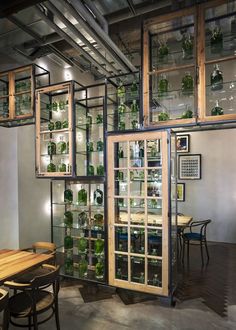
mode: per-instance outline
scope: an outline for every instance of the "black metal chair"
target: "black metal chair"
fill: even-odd
[[[0,324],[0,326],[3,330],[7,330],[8,328],[8,305],[9,293],[6,291],[0,288],[0,312],[3,312],[3,321],[2,328]]]
[[[8,310],[9,316],[9,322],[15,326],[20,327],[28,327],[30,330],[32,326],[37,330],[39,325],[49,320],[54,314],[55,316],[57,330],[60,330],[58,307],[59,278],[59,266],[48,265],[44,264],[43,268],[48,271],[45,275],[37,276],[28,283],[18,283],[14,281],[6,281],[4,285],[19,292],[9,298]],[[43,313],[50,310],[52,310],[50,314],[47,313],[44,319],[38,320],[38,315]],[[28,321],[24,323],[16,321],[20,319],[26,320]]]
[[[209,254],[207,244],[207,239],[206,235],[207,225],[212,221],[209,219],[205,220],[199,221],[192,221],[192,222],[189,226],[185,227],[182,234],[183,250],[182,258],[182,262],[184,262],[185,252],[185,245],[187,245],[187,251],[188,263],[189,261],[189,249],[190,245],[200,245],[200,246],[202,265],[204,264],[203,251],[203,246],[205,246],[207,257],[207,262],[209,262]],[[185,232],[186,227],[187,228],[191,229],[190,230],[189,232]],[[198,229],[198,231],[195,230]]]

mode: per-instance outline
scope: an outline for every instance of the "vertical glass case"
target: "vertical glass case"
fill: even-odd
[[[59,263],[62,265],[62,274],[76,278],[93,281],[103,282],[106,280],[105,269],[106,258],[105,247],[105,233],[104,212],[105,192],[103,183],[92,183],[88,181],[65,181],[53,180],[51,184],[52,186],[52,227],[53,241],[57,246],[57,255]]]
[[[109,284],[119,287],[140,291],[169,296],[171,284],[169,278],[172,266],[170,249],[175,250],[176,244],[172,245],[171,232],[171,208],[172,202],[171,198],[170,147],[170,132],[164,131],[158,131],[108,136],[108,197],[109,257]]]
[[[175,14],[158,17],[149,21],[144,24],[144,48],[144,59],[143,64],[144,78],[144,94],[143,105],[146,125],[170,125],[195,123],[195,115],[196,103],[195,101],[196,89],[196,23],[195,14],[193,9],[187,9]]]
[[[141,95],[140,88],[140,72],[125,74],[113,77],[107,79],[107,93],[106,97],[107,101],[107,131],[114,131],[137,130],[141,128],[142,122]]]
[[[27,66],[19,68],[0,74],[0,126],[11,127],[26,124],[30,124],[34,123],[35,101],[34,90],[38,87],[48,85],[50,82],[49,72],[46,70],[36,65]]]

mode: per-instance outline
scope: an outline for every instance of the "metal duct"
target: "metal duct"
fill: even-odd
[[[110,48],[107,47],[110,47],[118,57],[126,66],[131,72],[138,71],[135,67],[127,58],[121,51],[118,47],[111,39],[108,34],[105,33],[102,29],[97,23],[89,12],[84,6],[81,2],[80,0],[69,0],[69,1],[80,15],[81,15],[84,20],[85,18],[87,25],[87,29],[89,24],[89,26],[98,34],[102,41],[101,47],[105,48],[106,50]],[[65,3],[66,0],[64,0]]]
[[[39,6],[35,6],[36,13],[56,32],[65,40],[75,49],[80,53],[91,63],[100,70],[103,74],[108,75],[110,75],[110,73],[99,63],[94,59],[80,46],[68,35],[60,28],[44,13],[42,11]]]
[[[50,2],[47,2],[44,6],[51,11],[54,15],[58,17],[63,24],[87,46],[102,62],[106,64],[106,68],[108,69],[108,66],[114,74],[118,74],[119,73],[115,67],[111,64],[108,61],[95,47],[91,44],[90,43],[77,29],[58,9]]]

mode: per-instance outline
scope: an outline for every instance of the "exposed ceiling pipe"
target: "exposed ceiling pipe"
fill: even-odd
[[[135,67],[127,58],[121,51],[118,47],[111,39],[108,34],[105,33],[102,29],[97,23],[92,16],[84,6],[81,2],[80,0],[69,0],[69,1],[77,11],[87,22],[102,39],[104,45],[107,44],[115,53],[127,67],[131,72],[138,71]]]
[[[136,13],[133,2],[132,0],[126,0],[128,4],[130,10],[133,15],[137,14]]]
[[[108,34],[108,24],[105,18],[104,17],[93,2],[90,0],[84,0],[84,2],[86,5],[93,13],[99,22],[105,32]]]
[[[100,37],[91,29],[89,25],[80,15],[67,1],[63,0],[56,0],[59,1],[64,8],[74,17],[81,26],[82,28],[86,30],[91,37],[102,47],[113,60],[118,66],[120,70],[125,72],[127,71],[127,67],[124,64],[119,58],[116,54],[114,54],[111,50],[104,46],[104,45]]]
[[[16,18],[12,16],[9,16],[7,19],[13,23],[26,33],[31,36],[41,45],[43,45],[44,41],[39,35],[28,27],[23,24]],[[73,61],[63,54],[55,47],[52,45],[47,45],[48,48],[56,55],[64,61],[69,65],[73,66],[73,65],[77,66],[77,65],[73,63]],[[82,69],[80,68],[79,68],[80,70]],[[18,49],[17,50],[18,52]]]
[[[135,10],[135,14],[131,17],[129,12],[125,11],[124,13],[115,15],[110,15],[110,17],[107,17],[107,21],[109,25],[121,22],[121,21],[135,17],[142,16],[140,15],[146,14],[150,12],[155,11],[162,8],[167,7],[172,5],[172,1],[170,0],[159,0],[161,1],[156,1],[155,2],[147,6],[146,4],[144,7],[136,8]]]
[[[63,24],[69,29],[70,29],[72,33],[80,39],[103,63],[106,63],[106,67],[108,70],[108,66],[114,74],[118,74],[119,73],[115,67],[111,64],[109,62],[93,45],[89,43],[89,42],[66,17],[50,2],[47,2],[44,6],[51,11],[54,15],[58,17]]]
[[[110,75],[110,73],[99,63],[94,59],[80,46],[68,35],[60,28],[44,13],[42,11],[39,6],[35,6],[36,13],[56,32],[65,40],[75,49],[81,54],[91,63],[96,67],[102,72],[106,75]]]
[[[41,46],[43,46],[51,44],[62,40],[62,39],[57,33],[53,33],[46,36],[42,37],[41,36],[42,43],[40,43]],[[34,39],[35,40],[30,40],[23,43],[25,44],[23,44],[25,48],[33,48],[38,46],[39,45],[39,42],[38,41]]]

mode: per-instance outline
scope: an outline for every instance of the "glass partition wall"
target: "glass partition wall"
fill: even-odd
[[[167,296],[171,295],[171,281],[170,276],[172,265],[171,259],[175,252],[176,244],[173,244],[173,252],[170,252],[172,247],[171,223],[170,219],[172,201],[170,196],[175,178],[171,184],[170,165],[170,132],[147,132],[108,136],[108,210],[109,274],[109,284],[119,287]],[[175,210],[173,206],[173,217],[175,218]]]

